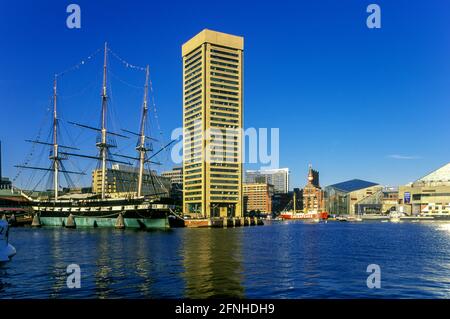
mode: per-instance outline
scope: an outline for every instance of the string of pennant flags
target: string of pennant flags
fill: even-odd
[[[140,71],[146,71],[146,68],[141,66],[135,65],[128,62],[122,58],[109,48],[108,47],[108,51],[127,68],[134,69]]]
[[[93,53],[87,57],[71,67],[70,67],[64,71],[63,71],[59,73],[55,74],[55,76],[59,77],[65,74],[73,71],[78,69],[82,66],[93,60],[93,58],[103,49],[99,48]]]
[[[55,74],[58,77],[78,69],[82,66],[88,63],[93,60],[93,59],[97,54],[103,50],[103,48],[100,48],[85,58],[74,65],[63,71]],[[107,50],[120,62],[127,68],[145,72],[146,68],[144,67],[129,63],[129,62],[122,58],[116,53],[109,48]]]

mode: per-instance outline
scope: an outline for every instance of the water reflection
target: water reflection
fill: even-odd
[[[140,294],[145,297],[149,297],[151,291],[150,287],[152,283],[152,277],[149,268],[150,259],[149,256],[149,250],[146,244],[145,237],[143,236],[138,236],[137,245],[136,249],[137,249],[136,256],[137,258],[136,263],[136,267],[134,271],[134,275],[139,278],[142,282],[138,284],[138,289]]]
[[[104,230],[100,230],[100,235],[98,240],[96,249],[97,253],[95,279],[95,286],[96,294],[98,298],[103,299],[108,297],[110,291],[110,287],[113,281],[112,278],[112,263],[117,263],[115,258],[111,258],[115,255],[120,253],[120,251],[115,251],[117,248],[117,243],[116,238],[112,237],[110,233]]]
[[[178,229],[167,232],[152,232],[118,231],[109,229],[69,230],[62,228],[46,228],[36,229],[12,228],[12,241],[18,252],[11,262],[0,266],[0,298],[212,298],[228,297],[243,298],[423,298],[448,298],[450,294],[450,252],[448,245],[450,224],[444,223],[335,223],[307,225],[302,223],[273,223],[260,227],[226,229]],[[366,267],[374,261],[383,268],[383,289],[376,291],[368,290],[366,284]],[[81,289],[68,289],[66,285],[66,267],[73,262],[81,267]]]
[[[59,231],[53,231],[50,236],[50,245],[49,249],[51,260],[47,267],[48,273],[53,280],[53,284],[51,288],[50,298],[55,298],[59,297],[62,289],[64,289],[65,283],[66,283],[65,272],[67,266],[63,261],[63,246],[66,241],[66,234]],[[66,247],[66,249],[70,249],[70,247]]]
[[[185,297],[190,298],[219,298],[223,297],[244,298],[244,289],[242,285],[242,233],[240,229],[194,229],[196,230],[185,229],[183,232],[183,249],[182,251],[184,271],[183,276],[185,283]]]

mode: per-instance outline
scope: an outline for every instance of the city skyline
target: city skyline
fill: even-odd
[[[260,3],[253,14],[247,9],[245,17],[225,8],[219,19],[212,9],[199,9],[200,18],[194,22],[183,16],[183,10],[171,11],[171,7],[160,4],[123,7],[112,3],[109,12],[101,12],[101,4],[79,1],[82,11],[82,26],[80,30],[65,29],[65,4],[43,3],[30,5],[16,4],[1,11],[0,27],[4,48],[0,61],[0,98],[5,116],[1,116],[4,175],[13,178],[16,172],[14,165],[19,163],[27,153],[27,146],[22,140],[35,136],[47,105],[53,74],[66,69],[102,45],[103,41],[111,38],[111,48],[132,62],[141,65],[150,64],[161,126],[167,138],[173,128],[182,126],[181,44],[205,28],[244,36],[246,40],[245,63],[244,127],[280,127],[280,167],[289,167],[291,174],[291,188],[303,186],[309,162],[321,173],[321,184],[327,185],[355,178],[372,181],[385,185],[402,185],[417,179],[449,162],[450,150],[444,146],[450,129],[436,120],[448,116],[448,108],[450,80],[446,75],[450,69],[448,35],[450,29],[444,15],[446,3],[429,9],[422,4],[379,2],[383,9],[383,27],[379,30],[369,30],[365,25],[366,13],[364,4],[353,1],[344,6],[323,1],[313,4],[302,2],[298,5],[288,2],[282,10]],[[97,114],[99,107],[99,91],[93,93],[91,114]],[[126,124],[135,125],[137,121],[132,113],[122,119]],[[426,20],[414,19],[419,13],[434,17]],[[142,97],[139,91],[136,95],[136,114]],[[154,19],[141,21],[133,18],[143,18],[151,12]],[[243,169],[259,169],[259,165],[246,165]],[[96,23],[98,15],[109,22]],[[37,5],[43,14],[32,14]],[[259,15],[273,22],[266,25]],[[288,16],[280,19],[281,10]],[[252,18],[253,24],[243,23]],[[67,88],[66,94],[75,93]],[[274,47],[266,47],[269,41]],[[34,50],[26,50],[31,44]],[[81,111],[89,107],[83,104]],[[181,23],[185,28],[176,28]],[[119,93],[118,100],[124,99]]]

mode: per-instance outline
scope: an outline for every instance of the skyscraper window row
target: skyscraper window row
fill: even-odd
[[[212,82],[211,85],[211,87],[215,87],[217,88],[230,90],[237,91],[239,90],[239,88],[235,86],[231,86],[227,85],[219,84]]]
[[[201,103],[201,98],[202,98],[200,94],[199,96],[197,96],[191,100],[187,102],[186,100],[185,103],[186,108],[187,108],[192,104],[200,100]]]
[[[188,104],[189,102],[189,100],[194,97],[196,97],[196,96],[201,94],[202,90],[200,87],[196,92],[189,94],[191,95],[187,95],[185,96],[185,100]]]
[[[213,111],[212,113],[211,111],[211,115],[221,116],[228,117],[238,118],[240,117],[239,114],[232,113],[228,113],[218,112]]]
[[[202,89],[201,88],[200,84],[199,86],[198,86],[186,91],[185,94],[185,99],[186,101],[195,96],[200,94]]]
[[[236,190],[240,187],[239,186],[233,185],[224,185],[221,183],[213,183],[211,186],[212,189],[227,189]]]
[[[224,201],[236,201],[239,199],[236,197],[225,197],[217,196],[213,196],[212,195],[211,200]]]
[[[202,58],[201,55],[196,56],[198,57],[192,57],[193,59],[189,61],[186,60],[185,67],[186,70],[186,67],[191,67],[193,65],[199,63],[197,62],[201,62]]]
[[[187,122],[189,121],[185,121],[185,126],[188,127],[189,127],[198,122],[200,121],[194,119],[194,120]],[[201,126],[201,123],[200,124]]]
[[[184,155],[188,162],[197,162],[201,160],[202,156],[202,154],[200,153],[196,153],[190,154],[192,153],[188,153]]]
[[[198,80],[200,78],[201,80],[202,73],[200,72],[198,72],[193,75],[195,76],[191,76],[189,79],[185,79],[184,85],[188,85],[194,81]]]
[[[211,194],[218,195],[238,195],[238,192],[232,191],[210,191]]]
[[[185,133],[194,134],[197,132],[192,132],[202,128],[202,124],[201,122],[193,121],[192,124],[194,125],[188,125],[190,126],[185,125]]]
[[[185,74],[187,74],[191,71],[197,68],[201,69],[202,64],[201,57],[198,58],[189,63],[184,65]]]
[[[202,51],[200,47],[194,51],[189,55],[186,58],[184,64],[188,63],[194,59],[198,56],[201,55]]]
[[[239,96],[239,93],[237,92],[232,92],[221,90],[215,89],[211,89],[211,93],[212,92],[220,94],[223,94],[235,96]]]
[[[195,108],[199,106],[201,107],[202,106],[202,102],[201,100],[189,105],[189,107],[187,107],[185,111],[186,111],[185,114],[188,115],[189,115],[190,112]],[[199,100],[198,98],[197,100]]]
[[[202,79],[200,78],[196,78],[198,79],[193,79],[195,80],[185,86],[186,89],[189,89],[197,85],[201,85]]]
[[[234,102],[230,102],[214,100],[210,100],[211,105],[212,104],[224,106],[228,106],[239,109],[239,103]]]
[[[236,125],[221,124],[212,122],[210,126],[212,127],[225,128],[232,129],[236,129],[240,127]]]
[[[211,154],[213,155],[217,155],[223,150],[225,150],[227,154],[233,155],[236,154],[232,152],[238,152],[238,147],[237,145],[233,147],[228,146],[226,149],[222,147],[224,146],[220,143],[216,145],[214,143],[210,143],[212,144],[210,145],[214,147],[214,150],[212,151],[216,152]]]
[[[234,64],[221,62],[213,60],[211,60],[210,63],[216,65],[223,66],[221,67],[226,67],[232,69],[238,69],[239,66]]]
[[[236,178],[236,180],[217,180],[213,179],[212,178],[211,183],[216,184],[239,184],[239,182]]]
[[[235,63],[239,63],[239,61],[240,60],[231,58],[220,56],[221,55],[212,54],[211,53],[210,58],[223,61]]]
[[[198,104],[193,107],[200,105],[200,106],[187,112],[185,112],[185,116],[188,116],[195,113],[200,112],[202,108],[201,103],[202,102],[198,102]]]
[[[224,72],[226,73],[239,74],[239,71],[235,70],[228,69],[214,66],[211,66],[210,69],[212,70]],[[238,79],[239,77],[237,76],[234,78]],[[219,74],[214,74],[217,75]]]
[[[211,162],[210,164],[212,168],[213,166],[220,167],[233,167],[238,168],[239,166],[238,164],[224,163],[220,162],[216,163],[215,162]]]
[[[202,141],[202,139],[200,138],[192,138],[190,139],[186,139],[186,141],[184,141],[184,146],[186,149],[194,147],[201,147]]]
[[[201,63],[202,63],[200,60],[200,62],[196,64],[185,70],[185,74],[186,76],[190,73],[195,74],[195,72],[201,71],[202,66]]]
[[[212,110],[216,110],[228,112],[238,113],[239,111],[239,109],[232,107],[234,108],[226,107],[221,107],[213,105],[211,107]]]
[[[200,201],[201,199],[201,197],[186,197],[186,201]]]
[[[202,176],[202,174],[197,174],[195,175],[188,175],[184,177],[188,180],[196,179],[200,179]]]
[[[237,101],[235,102],[239,101],[239,98],[237,98],[226,96],[224,96],[212,94],[209,96],[213,99],[220,99],[230,101]]]
[[[201,167],[202,165],[202,163],[194,163],[196,164],[187,165],[186,164],[185,169],[188,169],[196,167]]]
[[[232,173],[236,173],[237,175],[238,171],[237,169],[232,169],[216,168],[211,168],[210,171],[213,172],[219,172]]]
[[[221,122],[228,123],[239,123],[239,120],[227,118],[211,117],[211,121]]]
[[[201,184],[201,180],[191,180],[193,181],[189,181],[184,184],[189,185]]]
[[[188,149],[186,150],[184,155],[187,157],[193,157],[200,156],[201,154],[201,152],[197,151],[191,151]]]
[[[228,80],[214,77],[210,77],[211,81],[220,83],[224,83],[234,85],[239,85],[239,82],[238,81]]]
[[[240,56],[236,53],[231,52],[223,50],[218,50],[213,48],[210,50],[212,53],[216,53],[229,56],[235,57],[239,57]]]
[[[212,155],[220,156],[225,157],[231,157],[229,158],[233,157],[237,157],[238,155],[238,153],[230,152],[224,152],[216,151],[212,151],[211,154]]]
[[[190,121],[195,120],[197,118],[202,117],[202,113],[198,111],[202,110],[201,109],[200,107],[199,109],[201,110],[199,110],[195,113],[185,118],[185,123],[189,122]]]
[[[198,69],[194,71],[189,73],[185,73],[185,81],[198,76],[203,74],[201,68],[198,68]]]
[[[238,177],[238,175],[226,174],[210,174],[210,177],[216,178],[233,179],[237,179]]]
[[[196,147],[198,148],[188,149],[186,150],[185,155],[187,156],[189,155],[198,153],[201,149],[201,147]]]
[[[232,75],[219,72],[210,72],[210,75],[214,76],[223,77],[221,78],[235,79],[239,79],[239,76],[235,75]],[[238,72],[234,72],[232,73],[236,73]]]
[[[186,191],[186,195],[189,196],[200,195],[203,193],[200,191]]]

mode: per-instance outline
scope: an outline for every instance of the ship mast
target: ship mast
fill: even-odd
[[[145,145],[146,136],[145,135],[145,125],[147,117],[148,109],[147,99],[148,93],[149,70],[149,66],[147,64],[146,71],[146,76],[144,92],[144,96],[142,114],[141,123],[140,128],[139,143],[136,149],[139,153],[139,171],[138,180],[137,195],[138,197],[142,196],[143,175],[144,171],[146,152],[148,151]]]
[[[106,118],[107,106],[107,91],[106,87],[107,83],[107,44],[105,41],[104,54],[103,79],[102,92],[102,111],[101,138],[101,142],[97,146],[99,147],[101,154],[102,181],[101,190],[101,198],[105,199],[106,172],[107,150],[108,146],[107,145]]]
[[[59,166],[58,149],[57,130],[57,76],[56,74],[54,78],[53,95],[53,155],[51,159],[53,160],[54,178],[54,200],[57,201],[58,199],[58,192],[59,188],[58,184],[59,184],[58,178]]]
[[[294,214],[295,214],[297,210],[296,208],[296,204],[297,200],[296,197],[296,193],[294,189],[293,200],[293,204]]]

